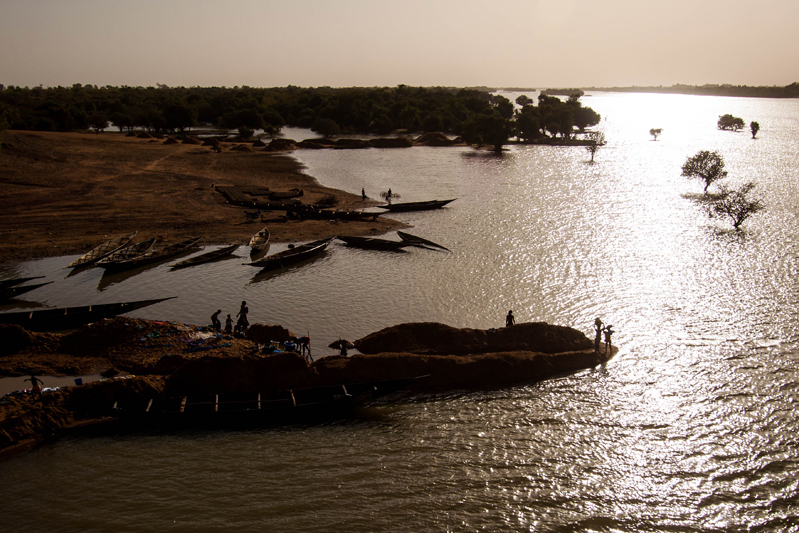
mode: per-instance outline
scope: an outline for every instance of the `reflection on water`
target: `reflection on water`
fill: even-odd
[[[491,392],[437,396],[375,407],[370,414],[335,423],[247,432],[153,435],[69,440],[0,465],[6,491],[0,511],[17,530],[33,522],[69,529],[301,531],[552,530],[624,531],[797,530],[799,493],[796,469],[799,338],[799,265],[795,179],[799,172],[799,105],[798,101],[656,95],[598,94],[583,99],[601,114],[608,143],[589,165],[590,155],[582,148],[515,146],[500,156],[456,148],[297,152],[310,173],[327,185],[374,197],[390,187],[407,201],[459,198],[442,210],[390,215],[415,226],[410,232],[451,248],[451,254],[413,248],[404,254],[389,254],[334,244],[318,259],[256,280],[244,258],[169,273],[166,263],[97,291],[102,272],[94,268],[64,280],[61,269],[72,257],[0,267],[2,276],[46,275],[59,281],[25,296],[53,306],[174,296],[180,297],[137,311],[134,316],[206,323],[214,309],[232,312],[246,299],[252,322],[281,324],[296,332],[310,332],[315,358],[335,338],[356,338],[401,321],[435,321],[463,327],[498,327],[510,307],[520,321],[542,320],[589,331],[596,315],[615,326],[622,353],[605,367],[530,386]],[[746,222],[744,234],[729,231],[722,220],[710,219],[683,195],[702,191],[679,174],[684,159],[702,149],[721,151],[734,184],[754,179],[768,209]],[[761,123],[759,136],[716,130],[718,116],[728,113]],[[657,142],[647,132],[653,127],[664,128]],[[42,513],[40,493],[48,493],[49,507]],[[342,234],[358,223],[339,221]]]

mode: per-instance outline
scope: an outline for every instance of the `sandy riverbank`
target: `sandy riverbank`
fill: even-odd
[[[219,185],[284,190],[299,188],[304,190],[303,203],[312,204],[326,195],[334,195],[339,209],[359,209],[376,203],[345,192],[322,186],[312,177],[302,173],[302,166],[290,155],[260,151],[235,151],[230,143],[223,144],[223,151],[217,154],[209,147],[182,143],[164,144],[164,140],[129,137],[119,133],[90,134],[7,131],[0,133],[0,235],[0,263],[63,255],[83,253],[106,240],[136,230],[140,239],[157,236],[161,242],[172,243],[193,236],[203,236],[204,244],[220,244],[247,241],[261,226],[256,222],[246,222],[243,208],[230,205],[214,188]],[[403,224],[381,217],[375,221],[359,222],[308,220],[269,224],[272,242],[299,242],[342,234],[378,234],[402,228]]]

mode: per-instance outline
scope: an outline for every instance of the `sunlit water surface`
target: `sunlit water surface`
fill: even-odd
[[[242,299],[249,302],[252,322],[281,323],[297,333],[310,333],[317,354],[332,353],[325,346],[340,336],[352,339],[400,322],[435,321],[463,327],[497,327],[510,307],[519,320],[571,325],[589,334],[595,316],[615,325],[621,352],[609,365],[544,383],[498,391],[429,397],[374,407],[350,421],[247,432],[162,434],[69,439],[0,464],[2,530],[45,529],[95,531],[714,531],[799,531],[799,479],[796,474],[799,339],[796,181],[799,176],[799,101],[600,93],[583,99],[601,114],[608,142],[591,165],[583,148],[512,146],[501,157],[461,147],[297,152],[309,173],[327,185],[375,197],[390,187],[405,201],[458,198],[444,210],[394,215],[413,226],[411,232],[448,246],[452,253],[413,249],[405,253],[368,252],[333,244],[321,259],[261,278],[240,258],[171,273],[164,264],[132,276],[106,277],[96,268],[63,280],[70,257],[0,267],[1,276],[46,275],[57,282],[27,294],[26,300],[61,306],[175,296],[179,297],[136,312],[133,316],[204,323],[216,308],[233,313]],[[735,233],[726,221],[708,218],[689,198],[703,188],[679,175],[684,159],[702,149],[721,151],[733,185],[753,180],[767,208]],[[716,130],[716,119],[725,112],[761,123],[759,136]],[[653,142],[648,130],[663,127],[661,139]]]

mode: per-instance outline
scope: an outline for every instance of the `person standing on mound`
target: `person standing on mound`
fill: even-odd
[[[509,311],[506,317],[506,327],[509,327],[515,324],[515,318],[511,309]]]
[[[236,329],[240,331],[245,331],[249,326],[247,315],[249,311],[247,306],[246,301],[242,301],[241,305],[240,310],[237,314],[238,319]]]

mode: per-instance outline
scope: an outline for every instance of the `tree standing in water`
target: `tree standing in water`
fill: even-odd
[[[604,133],[600,131],[593,131],[587,135],[590,144],[586,145],[586,149],[591,155],[591,162],[594,163],[594,157],[595,153],[599,150],[599,148],[605,145],[606,141]]]
[[[662,133],[662,128],[653,128],[649,130],[650,135],[652,135],[654,141],[657,141],[658,136]]]
[[[759,123],[755,121],[750,122],[750,127],[752,135],[752,139],[756,139],[756,135],[760,128]]]
[[[749,193],[754,189],[755,185],[753,182],[748,182],[738,189],[731,189],[725,185],[720,186],[721,191],[716,200],[707,206],[708,212],[710,216],[716,215],[729,217],[736,231],[739,231],[742,223],[754,214],[766,208],[760,200],[748,198]]]
[[[727,173],[724,169],[724,161],[721,155],[715,151],[712,152],[703,150],[693,156],[688,158],[682,167],[682,176],[704,180],[704,191],[706,195],[708,187],[713,183],[725,177]]]

